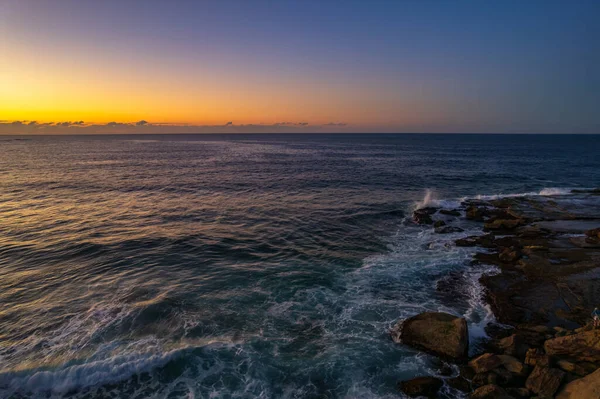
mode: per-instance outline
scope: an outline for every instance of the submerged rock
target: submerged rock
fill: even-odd
[[[441,214],[447,215],[450,216],[461,216],[461,212],[457,210],[452,210],[442,209],[438,212]]]
[[[575,380],[565,385],[561,391],[556,395],[556,399],[570,399],[593,398],[600,398],[600,369],[599,369],[585,377]]]
[[[425,312],[407,319],[398,326],[392,331],[392,335],[399,336],[402,343],[418,348],[443,357],[455,360],[461,360],[467,358],[469,345],[468,330],[466,320],[446,313],[436,312]]]
[[[441,227],[446,225],[446,223],[444,221],[440,220],[436,221],[435,221],[433,225],[435,229],[436,228]]]
[[[494,242],[495,238],[493,234],[490,233],[485,235],[479,236],[470,236],[465,238],[457,239],[455,242],[456,246],[464,247],[481,246],[487,248],[494,248],[495,244]]]
[[[449,226],[443,225],[435,228],[435,233],[442,234],[446,234],[458,232],[462,232],[465,231],[461,228],[453,226]]]
[[[418,397],[435,398],[439,390],[443,385],[442,379],[437,378],[428,376],[426,377],[419,377],[408,380],[399,382],[399,389],[407,395],[411,397]]]

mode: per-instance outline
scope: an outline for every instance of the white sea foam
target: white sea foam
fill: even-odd
[[[6,372],[0,374],[0,392],[8,395],[23,391],[34,394],[47,393],[59,394],[84,387],[90,387],[120,381],[128,377],[165,364],[185,352],[188,348],[181,348],[160,353],[158,352],[121,354],[101,360],[87,362],[69,366],[64,366],[51,370],[28,370],[17,372]]]
[[[548,187],[537,191],[518,193],[479,194],[472,196],[468,196],[457,198],[441,199],[437,198],[435,190],[431,189],[426,189],[422,200],[415,202],[414,209],[421,209],[429,206],[445,208],[455,208],[460,206],[461,202],[471,199],[484,200],[494,200],[504,198],[513,198],[533,196],[542,196],[547,197],[565,195],[570,194],[574,188],[566,188]]]

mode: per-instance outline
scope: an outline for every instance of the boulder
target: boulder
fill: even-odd
[[[502,350],[504,354],[516,357],[520,359],[524,359],[529,348],[522,335],[514,334],[510,336],[502,339],[498,343],[498,348]]]
[[[563,371],[553,368],[538,366],[536,366],[526,381],[525,387],[530,391],[537,394],[542,397],[552,397],[558,389],[565,375]]]
[[[435,227],[433,228],[438,228],[446,225],[446,223],[445,222],[441,220],[436,220],[438,221],[435,221],[433,225]]]
[[[600,330],[590,330],[571,335],[549,339],[544,344],[544,348],[547,354],[551,356],[567,356],[577,361],[600,362]]]
[[[416,223],[421,224],[433,224],[433,219],[430,217],[438,210],[435,208],[431,207],[428,207],[424,208],[418,209],[413,212],[413,219]]]
[[[556,399],[571,399],[594,398],[600,398],[600,368],[594,372],[582,378],[573,381],[565,385],[561,391],[556,395]]]
[[[502,360],[497,355],[490,353],[486,353],[470,361],[469,365],[477,374],[484,373],[488,372],[502,365]]]
[[[502,364],[506,370],[510,371],[510,372],[520,376],[526,376],[528,372],[528,368],[516,358],[512,356],[506,355],[498,355],[497,357],[501,360]]]
[[[424,376],[426,377],[419,377],[408,380],[399,382],[399,389],[407,395],[411,397],[420,397],[435,398],[439,390],[443,385],[442,379],[437,378]]]
[[[511,399],[513,398],[503,389],[496,385],[492,384],[488,384],[478,388],[470,394],[469,399]]]
[[[537,366],[548,367],[550,366],[550,357],[546,354],[540,349],[536,348],[532,348],[527,351],[525,359],[525,364],[533,367]]]
[[[588,374],[587,370],[583,367],[575,363],[563,359],[556,361],[556,366],[566,372],[574,374],[580,376],[584,376]]]
[[[401,330],[395,334],[399,336],[402,343],[418,348],[443,357],[455,360],[461,360],[467,358],[469,345],[468,330],[466,320],[446,313],[436,312],[426,312],[406,319],[401,325]]]

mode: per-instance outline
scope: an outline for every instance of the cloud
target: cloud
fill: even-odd
[[[325,126],[336,126],[340,127],[347,126],[347,124],[345,123],[340,123],[330,122],[325,124],[323,125]]]
[[[344,123],[330,123],[322,125],[311,125],[307,122],[293,122],[287,121],[268,124],[235,124],[231,121],[221,125],[201,125],[166,123],[150,123],[145,120],[140,120],[136,122],[125,122],[113,121],[103,124],[87,124],[81,121],[40,122],[34,121],[0,121],[0,134],[82,134],[134,134],[138,133],[153,134],[178,133],[182,134],[223,133],[291,133],[295,132],[302,133],[335,132],[348,125]]]

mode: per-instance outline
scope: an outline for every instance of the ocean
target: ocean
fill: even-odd
[[[481,273],[494,273],[493,267],[470,265],[474,249],[453,246],[453,239],[480,232],[482,226],[462,220],[463,233],[439,234],[411,222],[411,211],[420,205],[457,206],[463,198],[511,195],[568,195],[571,189],[600,187],[600,135],[467,135],[449,134],[239,135],[75,136],[0,136],[0,398],[398,398],[397,381],[425,374],[448,375],[456,372],[456,367],[391,341],[388,330],[400,319],[428,310],[443,311],[467,317],[473,349],[485,338],[484,325],[494,320],[477,281]],[[445,389],[448,398],[459,394]]]

